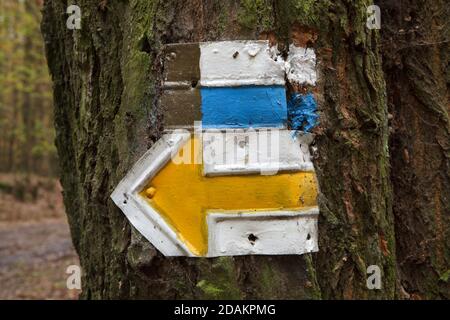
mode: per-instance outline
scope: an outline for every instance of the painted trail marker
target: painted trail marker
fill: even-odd
[[[165,124],[170,130],[137,162],[116,188],[111,196],[137,230],[166,256],[214,256],[260,254],[301,254],[318,250],[317,201],[317,185],[309,151],[311,135],[297,131],[288,129],[288,108],[285,86],[286,69],[309,86],[316,78],[310,59],[314,53],[309,51],[299,57],[297,51],[293,50],[296,56],[286,62],[274,54],[267,41],[227,41],[206,43],[169,45],[166,49],[164,92],[161,101],[166,110]],[[193,121],[201,121],[202,128],[197,128],[193,133],[185,129],[192,128]]]

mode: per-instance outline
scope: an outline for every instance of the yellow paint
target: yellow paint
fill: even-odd
[[[293,209],[316,206],[317,187],[314,172],[283,173],[271,176],[254,175],[208,177],[202,176],[202,164],[176,164],[169,162],[153,179],[140,195],[145,197],[148,190],[152,188],[152,197],[146,198],[164,217],[170,226],[178,233],[180,237],[195,254],[204,255],[207,251],[207,232],[206,215],[208,210],[265,210]],[[191,143],[192,158],[201,151],[201,144],[194,137],[187,143]]]

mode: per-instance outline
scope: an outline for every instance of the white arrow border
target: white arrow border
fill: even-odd
[[[157,211],[144,199],[139,194],[151,179],[172,159],[191,137],[191,133],[185,130],[175,130],[162,136],[137,162],[117,186],[111,196],[112,200],[124,213],[133,226],[165,256],[184,256],[197,257],[180,238],[177,234]],[[224,216],[222,212],[209,212],[207,217],[208,229],[212,229],[222,219],[233,219],[237,216],[246,217],[278,218],[295,217],[299,218],[306,217],[316,220],[312,233],[312,240],[313,246],[312,250],[294,249],[286,251],[282,254],[301,254],[307,252],[314,252],[318,251],[317,242],[318,238],[317,221],[318,208],[304,209],[289,211],[278,211],[275,216],[273,211],[259,211],[258,213],[242,211]],[[220,252],[211,246],[215,238],[209,231],[209,247],[206,257],[212,257],[226,255],[240,255],[255,254],[255,252],[247,251],[239,252],[235,250]],[[256,254],[265,254],[259,252]]]
[[[175,232],[152,206],[147,203],[139,194],[139,193],[145,186],[171,159],[178,151],[190,138],[191,134],[183,129],[182,133],[175,131],[169,134],[166,134],[153,145],[137,162],[122,180],[111,195],[112,201],[122,210],[134,227],[162,253],[166,256],[195,256],[181,240]]]
[[[239,211],[209,211],[207,215],[208,233],[208,257],[249,255],[253,255],[257,254],[261,255],[298,255],[306,253],[318,251],[318,219],[319,211],[317,207],[295,210]],[[260,239],[257,243],[249,244],[247,236],[253,234],[263,239],[263,244]],[[220,228],[219,225],[224,222],[229,225],[225,228]],[[282,223],[283,227],[275,226],[278,223]],[[267,228],[268,223],[272,226]]]

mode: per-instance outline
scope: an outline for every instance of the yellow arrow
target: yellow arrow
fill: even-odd
[[[208,177],[202,176],[202,164],[176,164],[170,161],[139,194],[147,199],[154,208],[158,210],[167,222],[195,255],[206,255],[208,245],[207,241],[208,237],[206,219],[207,211],[212,209],[216,211],[225,210],[243,210],[247,211],[291,209],[295,209],[316,206],[317,186],[314,172],[281,173],[273,176],[255,175]],[[201,148],[198,139],[192,138],[186,143],[191,143],[192,160]]]

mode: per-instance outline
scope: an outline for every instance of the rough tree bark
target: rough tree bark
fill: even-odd
[[[395,220],[397,263],[399,267],[399,277],[402,288],[408,296],[415,299],[428,298],[450,299],[450,123],[449,119],[450,49],[450,26],[448,18],[450,14],[450,7],[446,1],[402,0],[404,1],[380,1],[383,20],[382,28],[384,69],[386,76],[389,112],[392,116],[391,124],[390,151],[392,172],[391,176],[394,195],[393,209]]]
[[[55,123],[64,197],[74,244],[79,254],[83,272],[83,298],[337,298],[392,298],[400,296],[395,245],[399,244],[403,255],[409,254],[405,248],[407,238],[395,239],[392,193],[390,176],[397,177],[390,167],[387,96],[381,61],[379,32],[366,29],[366,8],[372,1],[357,0],[317,1],[307,0],[209,1],[183,0],[76,1],[82,12],[82,29],[73,31],[66,28],[66,9],[73,1],[45,1],[42,26],[48,61],[54,84]],[[165,43],[242,39],[277,39],[280,50],[285,50],[290,40],[303,41],[305,35],[318,54],[320,79],[317,90],[321,124],[316,130],[315,166],[320,187],[319,253],[300,256],[257,256],[204,259],[163,257],[131,227],[121,212],[108,197],[113,189],[131,166],[161,134],[163,113],[159,104],[161,66],[159,53]],[[366,286],[366,267],[374,264],[382,268],[382,290],[368,290]],[[449,205],[441,199],[442,228],[449,228],[444,222],[444,211]],[[440,179],[440,197],[448,186],[448,180]],[[394,184],[395,197],[401,197],[401,190]],[[406,280],[409,268],[399,268]],[[398,213],[396,222],[402,225],[402,213]],[[436,134],[444,145],[445,136]],[[407,227],[416,228],[412,221]]]

